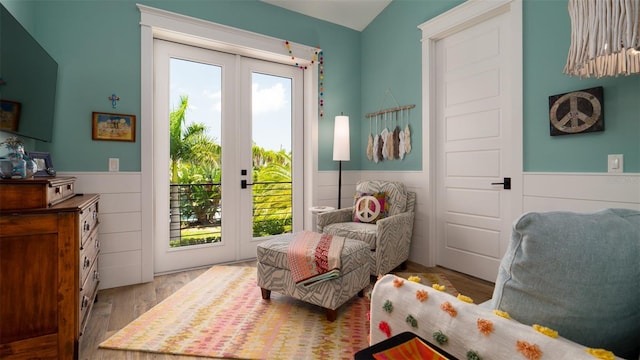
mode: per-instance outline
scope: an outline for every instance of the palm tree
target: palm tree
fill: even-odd
[[[178,108],[170,113],[170,154],[171,184],[184,184],[188,178],[188,184],[207,182],[202,189],[200,187],[184,186],[181,192],[177,185],[170,188],[171,224],[171,239],[180,238],[180,225],[182,218],[182,209],[189,211],[197,218],[198,223],[205,224],[211,222],[215,213],[219,210],[219,187],[213,190],[212,176],[205,174],[198,176],[198,172],[214,173],[213,169],[220,169],[221,146],[206,134],[206,127],[202,124],[191,124],[186,127],[186,114],[188,110],[188,96],[181,96]]]
[[[178,183],[178,171],[180,162],[189,163],[195,165],[204,165],[218,167],[221,155],[221,146],[206,134],[206,126],[203,124],[191,124],[185,127],[186,117],[186,113],[188,109],[188,96],[181,96],[179,108],[170,113],[170,149],[171,171],[171,183]]]
[[[254,236],[269,235],[273,235],[286,232],[291,230],[292,216],[292,185],[291,162],[291,154],[281,150],[277,152],[260,148],[264,154],[263,159],[267,159],[271,162],[266,162],[256,173],[255,177],[254,194]]]

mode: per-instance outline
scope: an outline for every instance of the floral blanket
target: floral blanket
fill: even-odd
[[[305,287],[336,278],[340,276],[340,257],[345,241],[344,237],[318,233],[309,231],[303,231],[295,234],[293,239],[289,244],[287,253],[289,266],[292,274],[293,279],[296,283]]]

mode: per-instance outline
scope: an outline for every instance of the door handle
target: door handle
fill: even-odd
[[[503,189],[511,189],[511,178],[507,177],[505,177],[504,179],[503,177],[503,182],[499,183],[491,183],[491,185],[503,185]]]
[[[251,183],[248,183],[247,180],[241,180],[241,189],[245,189],[248,187],[246,186],[251,186],[255,184]]]

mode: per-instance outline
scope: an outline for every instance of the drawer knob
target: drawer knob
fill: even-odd
[[[83,227],[85,231],[91,230],[90,229],[90,224],[86,221],[85,220]]]
[[[57,194],[61,193],[61,187],[59,186],[55,188],[55,193]]]
[[[85,256],[84,258],[83,265],[83,269],[85,269],[89,267],[90,265],[90,260],[89,258]]]
[[[99,280],[100,276],[99,277],[99,273],[96,269],[94,272],[94,278],[95,280]]]
[[[84,294],[81,304],[81,310],[87,307],[89,302],[89,298],[85,295]]]

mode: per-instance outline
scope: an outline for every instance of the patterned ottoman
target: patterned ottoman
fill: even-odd
[[[334,321],[337,316],[337,308],[357,294],[361,297],[365,294],[363,290],[370,284],[368,256],[369,248],[365,242],[346,238],[341,255],[341,276],[336,278],[306,287],[296,284],[292,277],[288,262],[287,253],[288,245],[295,235],[291,233],[280,235],[257,245],[257,284],[261,287],[263,299],[269,299],[271,291],[274,291],[325,308],[327,320]]]

